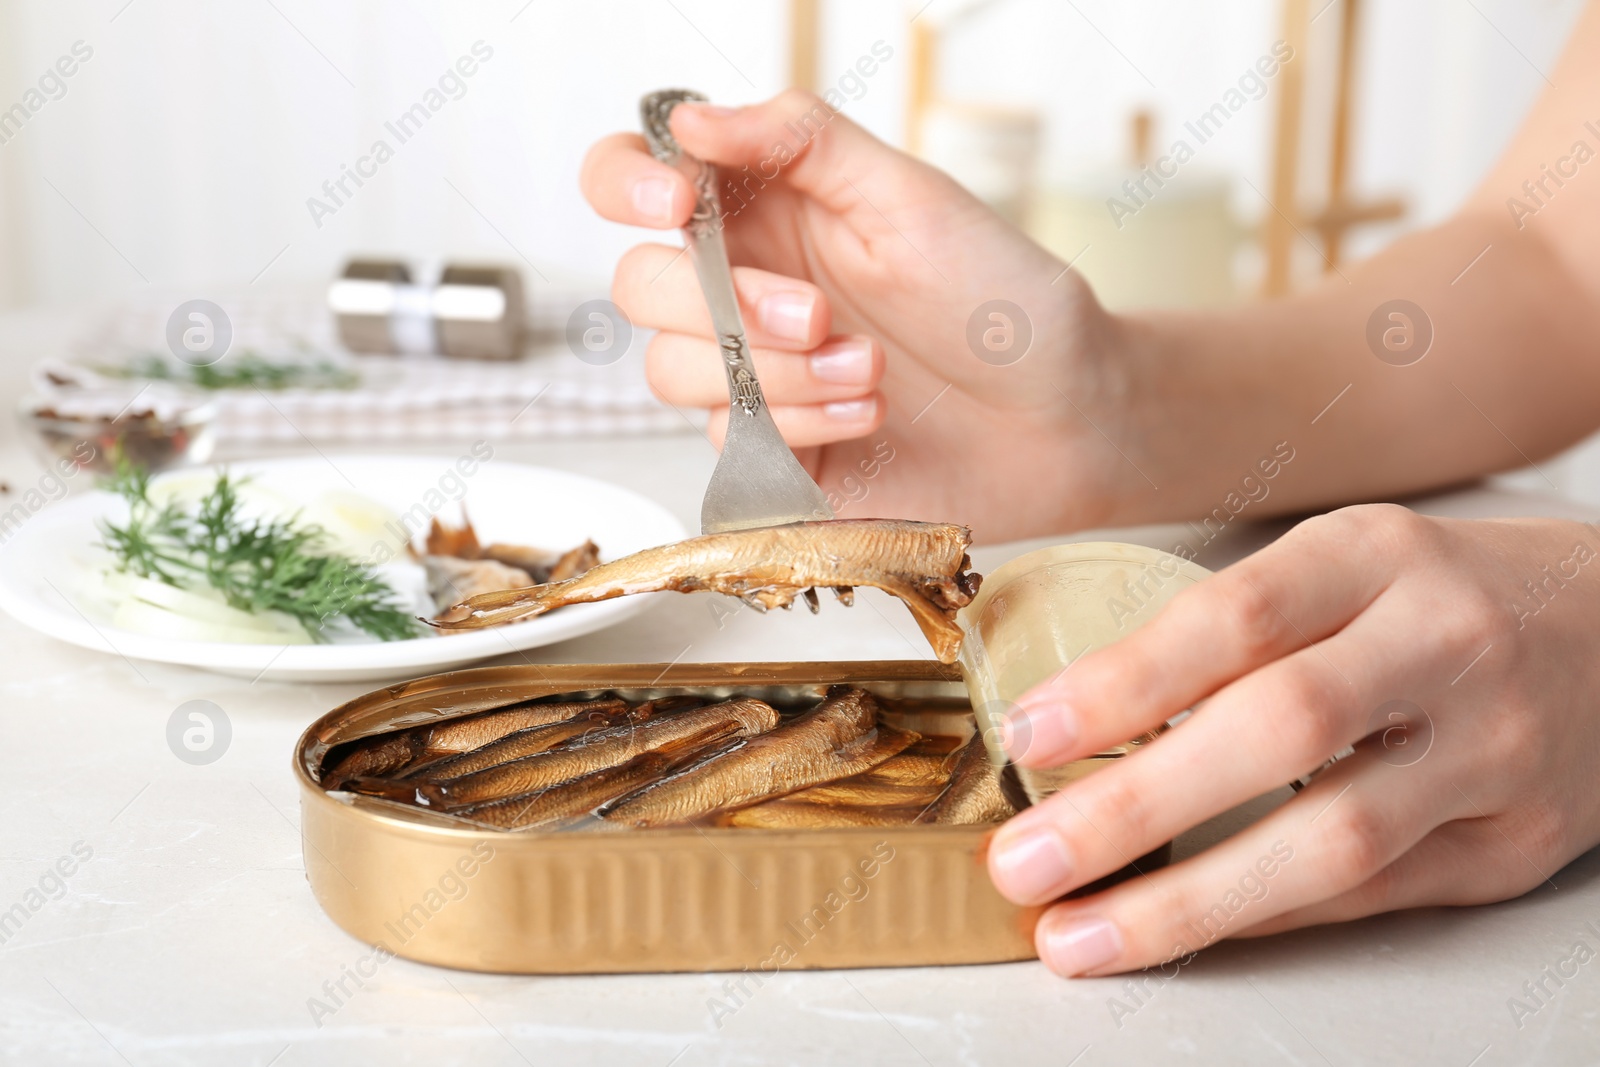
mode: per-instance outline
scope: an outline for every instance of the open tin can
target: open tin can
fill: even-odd
[[[538,698],[617,696],[633,702],[683,694],[722,699],[739,693],[784,708],[816,702],[833,683],[855,684],[884,699],[891,722],[923,734],[970,738],[978,692],[962,667],[927,660],[643,665],[526,665],[471,669],[412,681],[358,697],[312,723],[295,746],[294,771],[301,788],[304,853],[308,880],[321,907],[347,932],[395,956],[464,969],[513,973],[593,973],[745,970],[765,975],[793,969],[980,963],[1033,958],[1033,928],[1043,908],[1013,906],[991,886],[983,860],[991,825],[909,825],[788,830],[696,825],[645,830],[501,831],[475,827],[419,808],[322,788],[318,779],[331,751],[359,738]],[[1160,866],[1171,854],[1166,845],[1084,891]],[[1127,754],[1140,740],[1071,765],[1066,774],[1078,778]]]

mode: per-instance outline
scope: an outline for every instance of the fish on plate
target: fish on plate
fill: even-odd
[[[532,547],[498,542],[483,546],[470,520],[456,528],[432,519],[420,558],[427,576],[429,592],[436,604],[447,605],[498,591],[569,580],[579,576],[600,563],[599,549],[591,539],[563,553]]]

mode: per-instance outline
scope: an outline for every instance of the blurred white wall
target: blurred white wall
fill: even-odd
[[[0,107],[8,107],[80,39],[94,54],[0,152],[0,302],[63,302],[152,286],[203,286],[264,280],[323,280],[349,250],[529,259],[543,269],[601,279],[635,235],[595,219],[578,196],[575,177],[585,148],[601,134],[634,125],[638,93],[683,82],[727,101],[761,99],[787,83],[787,0],[613,0],[603,3],[497,0],[458,6],[409,0],[0,0]],[[1032,106],[1045,114],[1045,180],[1124,154],[1128,113],[1141,105],[1157,111],[1160,145],[1278,37],[1275,0],[1146,0],[999,0],[980,4],[935,0],[922,17],[950,22],[941,80],[949,96]],[[1402,192],[1415,207],[1411,222],[1443,218],[1477,181],[1533,99],[1579,7],[1578,0],[1375,0],[1366,29],[1366,91],[1358,117],[1357,186]],[[924,0],[836,0],[826,5],[822,78],[844,70],[880,37],[897,51],[849,113],[893,141],[901,139],[907,74],[906,21]],[[319,230],[305,202],[364,154],[385,129],[479,39],[494,52],[452,100]],[[1206,150],[1202,168],[1242,174],[1265,190],[1271,99],[1244,111]],[[1367,252],[1388,235],[1369,230],[1357,246]],[[1243,194],[1239,211],[1257,217],[1263,205]]]
[[[10,300],[51,301],[139,288],[142,275],[162,286],[325,279],[350,250],[520,259],[602,276],[628,236],[590,216],[575,192],[583,148],[600,133],[631,125],[640,88],[688,81],[718,95],[746,98],[777,89],[782,40],[779,6],[767,3],[732,19],[732,5],[642,3],[590,6],[536,0],[466,5],[383,2],[133,0],[51,3],[7,4],[5,83],[10,96],[79,38],[95,48],[63,99],[50,103],[3,149]],[[479,41],[493,54],[411,141],[401,144],[386,129]],[[305,202],[383,137],[396,154],[319,228]],[[704,27],[733,62],[723,61],[683,16]]]
[[[729,103],[762,99],[787,84],[787,0],[483,0],[469,4],[389,0],[0,0],[0,113],[18,101],[79,40],[94,53],[0,148],[0,306],[79,302],[145,291],[324,282],[351,251],[523,261],[549,276],[603,285],[619,252],[642,236],[593,217],[576,190],[577,169],[590,142],[607,132],[636,126],[635,100],[648,89],[684,83]],[[1045,118],[1044,182],[1124,155],[1128,113],[1143,105],[1158,113],[1157,145],[1224,90],[1279,36],[1276,0],[991,0],[933,0],[920,17],[951,25],[941,76],[948,96],[1038,108]],[[1369,0],[1354,165],[1358,190],[1402,194],[1413,207],[1404,224],[1362,231],[1353,249],[1368,254],[1401,229],[1448,215],[1485,172],[1543,85],[1582,0]],[[881,38],[896,52],[847,112],[896,144],[903,138],[908,19],[926,0],[828,0],[821,77],[828,84]],[[1271,97],[1242,111],[1207,148],[1201,170],[1239,174],[1267,190]],[[385,129],[479,41],[494,52],[410,141],[397,145]],[[305,203],[384,137],[396,154],[319,227]],[[1236,207],[1249,220],[1265,206],[1246,189]]]
[[[948,50],[945,84],[957,95],[1045,110],[1044,182],[1127,156],[1129,117],[1138,108],[1154,111],[1158,152],[1182,134],[1181,124],[1214,102],[1280,36],[1278,0],[1145,0],[1133,4],[1106,0],[997,0],[970,5]],[[1404,229],[1438,221],[1453,212],[1493,162],[1542,88],[1584,0],[1367,0],[1360,50],[1362,93],[1356,107],[1352,184],[1358,193],[1403,195],[1412,209],[1403,222],[1355,231],[1351,254],[1368,255]],[[1267,193],[1276,94],[1245,106],[1175,179],[1180,183],[1218,172],[1242,176]],[[1328,0],[1312,0],[1312,63],[1324,62],[1336,41],[1339,8]],[[1302,178],[1314,206],[1326,161],[1312,151],[1303,159]],[[1269,210],[1258,195],[1241,185],[1235,208],[1247,222]],[[1315,84],[1306,121],[1316,119]]]
[[[101,296],[151,285],[184,286],[325,278],[349,250],[519,258],[574,276],[602,278],[635,235],[593,218],[576,193],[576,172],[586,146],[604,132],[634,126],[636,97],[652,87],[688,83],[728,102],[761,99],[787,82],[786,0],[612,0],[602,3],[502,0],[457,5],[398,0],[0,0],[0,109],[18,101],[44,71],[80,39],[94,54],[0,151],[0,301],[10,305]],[[1149,105],[1159,114],[1158,145],[1195,109],[1214,100],[1279,34],[1273,0],[1074,0],[996,0],[985,5],[935,0],[922,17],[952,22],[942,73],[949,95],[1040,108],[1046,119],[1045,178],[1122,155],[1130,110]],[[1354,160],[1361,187],[1402,192],[1415,206],[1412,222],[1445,216],[1486,168],[1533,98],[1580,4],[1575,0],[1374,0],[1366,32],[1367,85]],[[825,5],[824,80],[884,38],[897,52],[848,112],[890,140],[902,139],[907,18],[924,0],[835,0]],[[316,226],[304,202],[368,150],[394,120],[480,39],[494,56],[338,213]],[[1264,189],[1272,100],[1244,110],[1206,150],[1204,168],[1241,173]],[[1245,195],[1238,208],[1253,218],[1263,207]],[[1359,246],[1367,251],[1387,235],[1368,231]]]
[[[3,0],[0,4],[0,109],[12,103],[77,40],[94,49],[59,100],[50,100],[0,152],[0,304],[48,303],[136,290],[148,283],[166,288],[325,279],[351,250],[527,260],[544,272],[605,280],[618,254],[639,237],[593,216],[577,193],[577,171],[588,144],[609,131],[637,128],[636,99],[649,89],[684,83],[727,101],[760,100],[787,85],[787,5],[779,0],[629,0],[594,4],[517,0],[461,4],[360,0],[128,0]],[[385,129],[478,41],[494,53],[414,138],[401,145]],[[881,36],[898,45],[903,19],[897,4],[881,3],[874,12],[844,11],[831,24],[829,62],[850,63]],[[319,228],[305,202],[383,137],[396,155]],[[892,64],[848,110],[886,133],[896,132],[902,87]]]

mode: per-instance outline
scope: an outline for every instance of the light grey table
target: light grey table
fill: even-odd
[[[1600,1061],[1600,961],[1587,964],[1519,1030],[1507,1003],[1581,942],[1600,950],[1600,851],[1583,857],[1526,897],[1493,907],[1409,913],[1210,949],[1170,982],[1148,982],[1136,1001],[1123,978],[1062,982],[1036,964],[781,974],[718,1026],[709,1002],[725,993],[719,975],[522,978],[452,972],[395,959],[319,1025],[307,1003],[368,951],[322,915],[304,879],[289,752],[311,719],[371,686],[257,683],[122,659],[59,644],[0,617],[0,842],[0,911],[45,882],[46,902],[0,944],[0,1062],[26,1064],[597,1064],[808,1063],[1074,1065],[1166,1063],[1439,1064],[1583,1063]],[[719,610],[716,599],[662,594],[655,609],[615,629],[533,653],[551,662],[925,657],[927,650],[907,615],[886,600],[769,616]],[[614,480],[673,507],[692,528],[715,454],[700,436],[508,445],[496,459],[538,463]],[[232,744],[219,762],[198,768],[177,760],[164,739],[171,711],[192,698],[215,701],[232,721]],[[1591,516],[1560,499],[1483,488],[1415,503],[1423,511],[1461,515],[1528,514]],[[15,389],[42,329],[35,317],[0,318],[0,379]],[[0,478],[18,486],[38,477],[9,420],[0,418]],[[1289,795],[1285,789],[1184,836],[1179,852],[1191,852]],[[1282,526],[1245,527],[1200,558],[1216,567],[1281,533]],[[1172,548],[1181,530],[1149,528],[1090,534]],[[984,571],[1033,544],[984,548],[975,561]],[[92,854],[58,884],[47,873],[76,850]]]

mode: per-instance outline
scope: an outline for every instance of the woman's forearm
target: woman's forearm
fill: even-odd
[[[1440,227],[1405,238],[1380,255],[1296,297],[1217,313],[1170,312],[1120,318],[1116,330],[1149,422],[1137,428],[1141,451],[1159,477],[1160,492],[1130,494],[1124,518],[1131,521],[1188,517],[1210,511],[1253,472],[1260,481],[1263,458],[1278,454],[1281,467],[1255,514],[1281,513],[1360,500],[1383,499],[1526,465],[1567,446],[1600,424],[1600,302],[1545,240],[1477,210]]]

